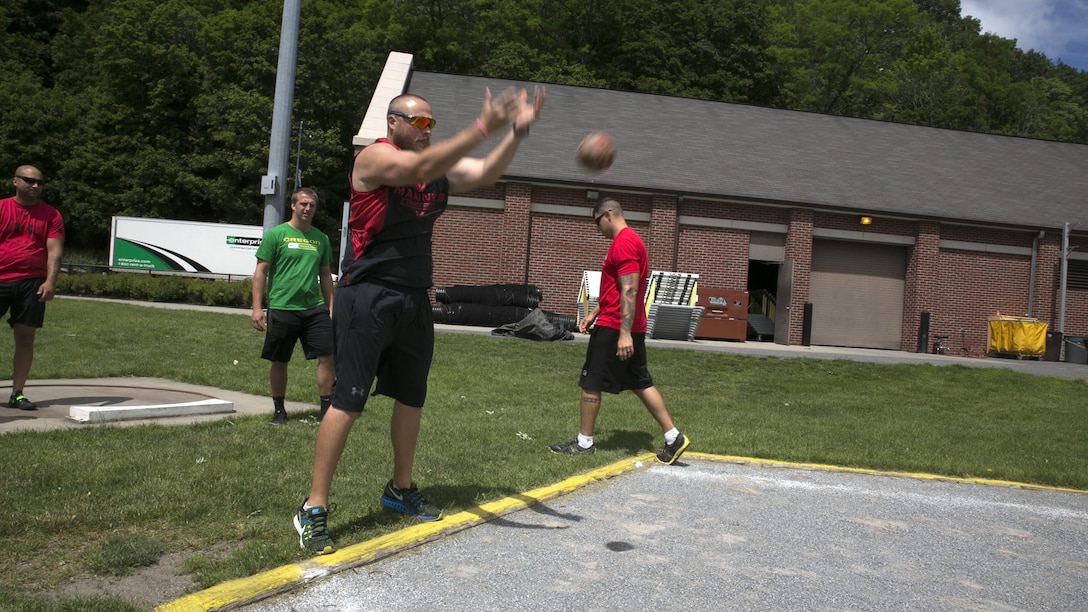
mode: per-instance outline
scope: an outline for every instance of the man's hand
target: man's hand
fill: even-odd
[[[480,119],[487,128],[489,134],[512,122],[519,110],[519,99],[514,87],[509,87],[497,96],[493,97],[489,89],[485,89],[485,99],[480,114]]]
[[[266,328],[266,317],[263,309],[253,308],[251,315],[251,320],[253,328],[259,331],[264,331]]]
[[[617,346],[617,356],[620,360],[625,361],[633,356],[633,339],[631,333],[626,331],[620,330]]]
[[[584,334],[589,332],[589,327],[592,325],[594,317],[592,315],[588,315],[581,319],[578,324],[578,328],[579,332]]]
[[[537,88],[533,103],[528,102],[528,93],[523,89],[519,91],[509,88],[498,97],[491,97],[489,90],[485,96],[485,103],[477,124],[484,136],[488,136],[498,128],[516,120],[525,123],[524,128],[520,122],[513,135],[505,134],[499,144],[483,159],[464,157],[457,161],[446,174],[450,182],[449,194],[460,194],[482,186],[489,186],[494,184],[510,164],[530,124],[534,121],[543,102],[543,89]],[[357,167],[362,158],[356,160]]]
[[[516,114],[513,121],[514,131],[517,136],[524,136],[528,134],[529,126],[536,121],[539,115],[545,99],[545,89],[537,85],[534,89],[534,95],[531,104],[528,100],[528,95],[526,90],[521,90],[518,100],[518,106]]]
[[[47,281],[39,286],[36,293],[40,302],[47,302],[52,300],[55,296],[55,285]]]

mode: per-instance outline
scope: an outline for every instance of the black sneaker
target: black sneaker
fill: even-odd
[[[668,464],[673,464],[684,453],[690,442],[688,438],[681,433],[677,437],[672,444],[666,444],[661,451],[657,452],[657,459],[662,462]]]
[[[30,411],[38,409],[38,406],[32,402],[24,395],[21,392],[16,394],[12,394],[9,399],[9,407],[22,410]]]
[[[392,479],[387,484],[380,499],[381,503],[387,507],[398,512],[412,516],[424,521],[433,521],[442,519],[442,513],[440,509],[428,503],[420,493],[414,482],[409,489],[399,489],[394,487]]]
[[[328,554],[335,551],[335,546],[327,531],[327,524],[328,510],[323,507],[304,508],[305,502],[300,506],[293,520],[294,526],[299,535],[300,547],[321,554]]]
[[[585,448],[580,446],[577,439],[570,442],[562,444],[553,444],[549,446],[550,450],[555,453],[562,454],[593,454],[595,451],[595,445]]]
[[[271,425],[285,425],[287,422],[287,414],[285,410],[278,410],[275,411],[271,421]]]

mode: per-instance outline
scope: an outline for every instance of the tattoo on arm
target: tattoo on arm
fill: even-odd
[[[630,332],[633,326],[637,297],[637,287],[638,273],[633,273],[620,276],[618,282],[620,287],[621,330]]]
[[[61,268],[62,256],[58,255],[53,257],[50,263],[47,273],[50,277],[54,278],[58,275]]]

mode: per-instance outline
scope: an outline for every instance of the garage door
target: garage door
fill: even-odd
[[[906,247],[827,240],[814,240],[810,283],[810,300],[813,305],[811,340],[814,345],[872,348],[900,350],[907,252]]]

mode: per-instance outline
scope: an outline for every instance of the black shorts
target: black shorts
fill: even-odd
[[[40,300],[37,291],[45,281],[45,277],[40,277],[4,283],[0,283],[0,318],[10,310],[9,325],[13,327],[17,324],[37,328],[42,328],[46,307],[46,303]]]
[[[408,406],[423,407],[427,393],[427,381],[433,354],[434,334],[431,304],[426,289],[395,288],[366,281],[337,289],[333,315],[335,343],[334,360],[336,375],[331,404],[339,409],[357,413],[363,411],[372,385],[377,377],[374,394],[386,395]]]
[[[638,390],[653,387],[653,380],[647,368],[645,344],[645,333],[632,334],[634,348],[632,356],[626,360],[621,360],[616,354],[620,330],[604,327],[596,327],[592,330],[587,350],[586,360],[580,376],[579,387],[587,391],[600,391],[617,394],[624,390]]]
[[[293,311],[268,309],[266,316],[266,335],[261,357],[274,362],[290,362],[297,341],[301,340],[306,360],[333,354],[333,327],[327,306],[320,306],[304,311]]]

